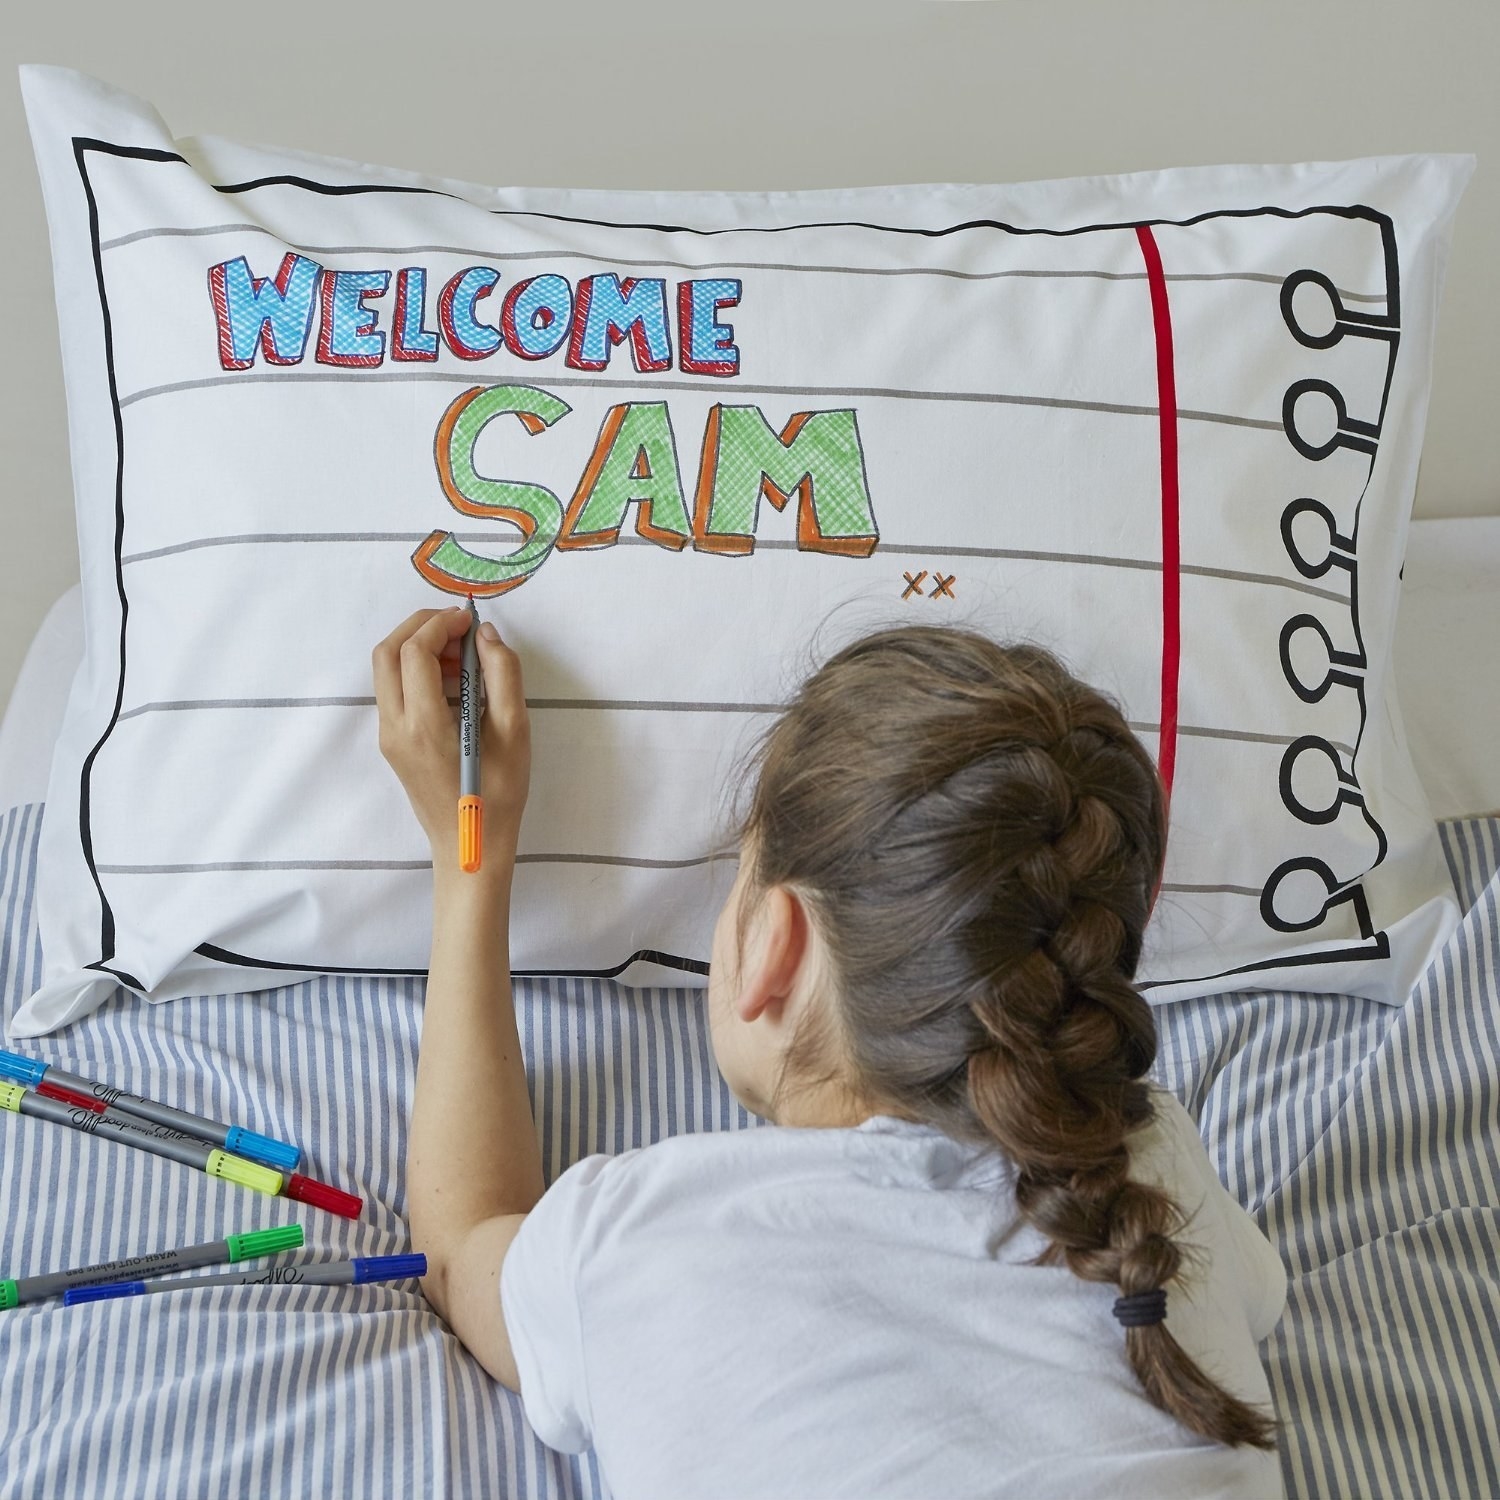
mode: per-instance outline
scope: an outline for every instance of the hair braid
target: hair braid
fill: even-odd
[[[1149,1006],[1127,976],[1134,966],[1126,924],[1104,898],[1112,855],[1128,840],[1117,816],[1081,775],[1091,764],[1084,754],[1074,761],[1070,734],[1054,756],[1065,781],[1070,760],[1080,770],[1081,784],[1062,786],[1057,777],[1039,778],[1038,792],[1051,795],[1058,834],[1033,846],[1016,864],[1016,874],[1057,922],[1030,954],[1006,967],[970,1004],[990,1043],[969,1057],[968,1082],[974,1112],[1017,1165],[1017,1206],[1051,1242],[1039,1259],[1052,1265],[1061,1260],[1082,1279],[1117,1285],[1125,1296],[1161,1289],[1179,1273],[1184,1253],[1171,1237],[1181,1215],[1165,1191],[1131,1179],[1127,1135],[1152,1117],[1146,1074],[1155,1058],[1156,1034]],[[1125,1330],[1129,1361],[1153,1401],[1191,1429],[1221,1441],[1272,1447],[1273,1422],[1208,1379],[1161,1322]]]
[[[838,999],[807,1037],[799,1034],[785,1082],[847,1076],[865,1098],[963,1137],[995,1144],[1015,1163],[1018,1208],[1049,1242],[1040,1259],[1132,1295],[1161,1288],[1180,1271],[1185,1252],[1172,1239],[1180,1214],[1165,1191],[1131,1179],[1127,1136],[1153,1117],[1146,1077],[1156,1054],[1153,1014],[1132,981],[1165,853],[1165,797],[1154,764],[1112,700],[1073,677],[1051,652],[1028,644],[1004,646],[966,629],[917,626],[882,631],[846,646],[814,673],[760,741],[754,798],[737,831],[755,887],[794,885],[808,900],[827,948]],[[1126,1329],[1126,1352],[1150,1399],[1195,1432],[1226,1443],[1272,1446],[1273,1422],[1208,1379],[1161,1323]]]

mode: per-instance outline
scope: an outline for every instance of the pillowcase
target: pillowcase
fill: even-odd
[[[148,999],[255,990],[326,972],[423,974],[429,953],[431,874],[424,837],[377,745],[371,648],[413,610],[475,599],[524,658],[536,768],[514,883],[511,943],[517,973],[603,973],[636,984],[701,979],[734,859],[719,850],[740,756],[809,670],[846,640],[895,622],[958,624],[1041,641],[1122,702],[1171,789],[1167,873],[1138,976],[1153,1001],[1273,984],[1403,1001],[1458,912],[1389,681],[1394,611],[1428,397],[1433,331],[1454,213],[1474,158],[1425,154],[1322,164],[1197,168],[1005,186],[943,184],[785,192],[629,192],[491,188],[211,138],[175,142],[152,108],[69,70],[27,66],[21,79],[49,214],[69,413],[87,640],[50,775],[37,898],[47,972],[13,1023],[18,1035],[60,1027],[123,986]]]

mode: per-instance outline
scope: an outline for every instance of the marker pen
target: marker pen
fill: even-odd
[[[343,1218],[359,1218],[365,1211],[363,1200],[316,1178],[306,1178],[299,1172],[288,1172],[283,1179],[279,1196],[324,1209]],[[64,1088],[48,1079],[35,1087],[44,1100],[54,1100],[72,1109],[87,1110],[106,1124],[137,1132],[150,1123],[122,1115],[95,1098]],[[157,1140],[182,1140],[201,1146],[197,1136],[186,1136],[180,1131],[169,1130],[163,1125],[151,1125],[149,1133]]]
[[[124,1113],[146,1119],[209,1142],[237,1155],[258,1161],[284,1172],[294,1170],[302,1157],[299,1148],[238,1126],[227,1126],[207,1118],[105,1085],[31,1058],[0,1050],[0,1076],[36,1088],[44,1079],[79,1094],[96,1098]]]
[[[208,1174],[273,1196],[281,1193],[283,1174],[173,1131],[161,1135],[163,1127],[106,1109],[102,1114],[92,1109],[46,1097],[15,1083],[0,1084],[0,1108],[56,1123],[121,1144],[136,1147],[201,1170]]]
[[[99,1117],[101,1122],[112,1125],[119,1129],[150,1136],[154,1139],[183,1142],[198,1145],[209,1144],[194,1134],[138,1117],[113,1107],[97,1097],[65,1087],[48,1078],[35,1086],[34,1092],[42,1098],[54,1101],[74,1109],[85,1110]]]
[[[84,1287],[114,1283],[131,1274],[175,1272],[278,1254],[286,1250],[300,1248],[305,1240],[302,1226],[296,1224],[231,1236],[223,1240],[23,1278],[0,1281],[0,1310],[51,1298]]]
[[[480,622],[471,594],[468,601],[471,619],[462,644],[459,693],[460,771],[461,783],[458,807],[460,867],[464,872],[473,873],[481,867],[483,809],[480,768],[482,675],[479,668],[476,635]]]
[[[65,1293],[65,1306],[161,1292],[187,1290],[208,1286],[245,1285],[343,1285],[425,1277],[427,1266],[425,1254],[413,1254],[357,1259],[346,1262],[281,1265],[259,1272],[217,1274],[208,1276],[120,1282],[84,1287]]]
[[[37,1085],[35,1092],[43,1098],[98,1115],[103,1123],[111,1123],[121,1128],[136,1131],[149,1127],[148,1133],[155,1138],[201,1144],[196,1137],[138,1120],[118,1112],[97,1099],[57,1085],[48,1079]],[[362,1199],[328,1184],[291,1171],[282,1178],[279,1195],[314,1206],[347,1218],[358,1218],[362,1211]]]

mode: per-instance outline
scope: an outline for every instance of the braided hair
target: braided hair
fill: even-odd
[[[789,1059],[795,1080],[850,1078],[859,1097],[960,1138],[1000,1148],[1014,1165],[1018,1210],[1049,1242],[1037,1262],[1067,1265],[1078,1277],[1115,1286],[1135,1303],[1169,1283],[1183,1264],[1179,1209],[1160,1188],[1131,1180],[1126,1136],[1153,1117],[1146,1075],[1157,1052],[1153,1014],[1132,981],[1165,856],[1165,794],[1153,762],[1111,699],[1074,678],[1051,652],[1030,644],[1003,646],[969,629],[917,626],[885,630],[847,645],[811,676],[753,749],[755,792],[736,832],[752,890],[793,886],[811,907],[833,970],[837,1001],[796,1037]],[[1178,1344],[1158,1315],[1125,1331],[1127,1355],[1150,1400],[1195,1432],[1223,1443],[1273,1447],[1274,1421],[1214,1383]],[[741,903],[740,948],[750,902]]]

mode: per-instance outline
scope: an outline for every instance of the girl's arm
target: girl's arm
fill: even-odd
[[[498,1292],[500,1268],[515,1233],[543,1192],[541,1163],[515,1021],[509,971],[509,904],[520,822],[529,783],[529,731],[518,657],[498,640],[479,640],[487,703],[481,751],[485,823],[482,869],[466,875],[459,867],[457,831],[458,757],[456,720],[442,689],[443,665],[467,624],[466,611],[421,611],[380,644],[374,657],[382,752],[400,777],[432,847],[434,871],[433,941],[407,1158],[408,1212],[413,1244],[429,1258],[424,1290],[430,1302],[492,1375],[513,1390],[519,1386]]]
[[[459,869],[455,837],[450,859],[435,858],[434,932],[406,1165],[408,1213],[414,1247],[428,1255],[425,1295],[457,1335],[495,1378],[519,1390],[497,1284],[504,1255],[526,1215],[543,1194],[542,1170],[517,1031],[509,977],[508,916],[514,845],[486,836],[481,872],[469,876]]]

